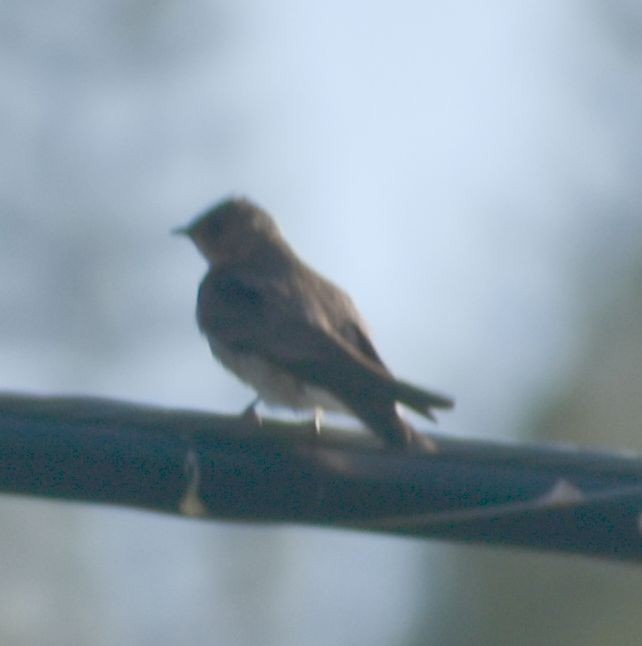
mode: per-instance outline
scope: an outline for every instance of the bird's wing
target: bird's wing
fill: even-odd
[[[418,388],[406,382],[394,378],[372,343],[367,327],[349,296],[340,288],[312,271],[314,277],[313,284],[320,302],[334,305],[326,308],[325,314],[332,323],[330,330],[331,336],[348,348],[352,354],[357,353],[360,357],[361,361],[373,368],[382,377],[386,376],[386,381],[394,383],[397,395],[395,399],[404,403],[421,413],[433,419],[429,407],[442,408],[450,408],[454,406],[453,400],[445,396]]]
[[[388,373],[389,371],[360,322],[347,321],[338,327],[338,331],[342,339],[351,345],[357,350],[366,358],[383,369]]]
[[[430,407],[449,407],[453,405],[449,399],[423,390],[394,378],[380,361],[371,344],[367,341],[375,356],[370,357],[357,346],[351,343],[320,317],[308,316],[306,309],[293,306],[293,301],[281,283],[266,281],[256,284],[249,280],[223,274],[206,278],[199,293],[199,324],[202,330],[215,335],[219,341],[232,349],[257,355],[307,383],[326,389],[352,410],[365,400],[402,401],[422,414],[430,414]]]
[[[321,276],[309,268],[305,267],[313,293],[311,297],[320,305],[324,317],[331,325],[333,331],[365,357],[382,368],[385,372],[389,373],[388,369],[378,353],[372,342],[366,325],[349,296],[339,287]]]

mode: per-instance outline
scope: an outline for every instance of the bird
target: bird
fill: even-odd
[[[273,218],[263,209],[248,199],[233,197],[224,200],[173,232],[188,236],[210,266],[198,289],[196,316],[199,329],[208,341],[212,353],[222,365],[255,390],[258,396],[246,410],[252,412],[259,401],[296,410],[323,410],[347,412],[358,418],[383,441],[385,447],[400,449],[421,445],[423,437],[400,415],[398,402],[433,420],[432,409],[450,409],[455,404],[451,398],[416,386],[394,377],[376,350],[364,321],[347,293],[306,264],[285,240]]]

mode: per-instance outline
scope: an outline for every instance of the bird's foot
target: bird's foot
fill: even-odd
[[[260,401],[260,397],[257,397],[245,408],[239,416],[240,420],[251,425],[258,427],[262,427],[262,419],[256,410],[256,408]]]
[[[314,416],[312,421],[313,433],[315,438],[319,438],[321,434],[322,427],[323,421],[323,409],[319,407],[315,407],[314,412]]]

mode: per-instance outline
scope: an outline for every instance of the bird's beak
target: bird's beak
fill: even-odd
[[[174,235],[184,235],[189,236],[190,232],[189,227],[184,226],[182,227],[178,227],[171,230],[171,234]]]

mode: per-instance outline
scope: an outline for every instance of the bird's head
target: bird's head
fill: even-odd
[[[185,227],[175,229],[172,233],[187,235],[210,264],[220,264],[230,261],[241,261],[256,252],[257,248],[280,243],[282,239],[278,229],[272,218],[262,209],[246,199],[227,199],[196,218]]]

